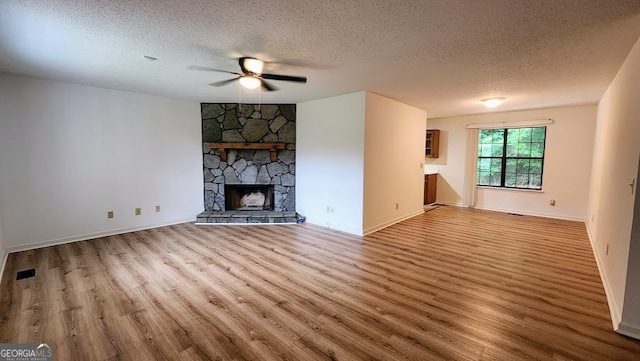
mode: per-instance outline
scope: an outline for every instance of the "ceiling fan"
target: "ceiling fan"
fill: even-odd
[[[264,61],[251,57],[242,57],[238,59],[240,67],[242,73],[235,72],[194,65],[187,67],[192,70],[196,70],[222,72],[237,75],[238,77],[233,78],[211,83],[208,85],[219,87],[238,80],[241,85],[249,89],[254,89],[260,86],[267,91],[275,91],[277,88],[265,80],[275,80],[302,83],[306,83],[306,77],[275,74],[268,74],[262,73],[264,66]]]

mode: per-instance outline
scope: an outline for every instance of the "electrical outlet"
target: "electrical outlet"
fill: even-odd
[[[398,210],[399,208],[399,203],[396,203],[395,205],[395,209]]]
[[[107,218],[110,219],[114,218],[114,212],[112,211],[108,211],[107,214]]]
[[[155,212],[160,212],[161,208],[160,205],[156,205],[155,208]]]
[[[551,199],[549,202],[549,203],[551,206],[555,206],[556,202],[554,199]]]
[[[141,208],[135,208],[135,215],[137,216],[141,215]]]
[[[608,255],[609,249],[609,244],[606,245],[605,255]]]

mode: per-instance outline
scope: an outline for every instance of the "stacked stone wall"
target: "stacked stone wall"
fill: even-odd
[[[264,105],[242,104],[219,104],[203,103],[201,107],[202,115],[204,200],[205,211],[225,211],[224,190],[225,184],[274,184],[274,211],[295,211],[295,105],[291,104],[278,105],[270,104]],[[208,143],[285,143],[285,150],[278,150],[276,161],[271,161],[269,150],[246,150],[228,149],[227,160],[223,162],[217,148],[210,148]]]

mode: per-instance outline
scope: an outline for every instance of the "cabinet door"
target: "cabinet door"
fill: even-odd
[[[426,157],[434,158],[438,158],[439,142],[439,130],[436,129],[426,130],[425,154]]]
[[[431,174],[425,175],[424,194],[424,204],[430,204],[436,202],[436,192],[437,178],[437,174]]]
[[[428,175],[425,175],[424,178],[424,200],[423,204],[429,204],[428,199]]]

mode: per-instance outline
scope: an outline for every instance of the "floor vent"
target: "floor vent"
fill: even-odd
[[[512,213],[508,213],[509,215],[518,216],[522,217],[523,215],[522,214]]]
[[[37,274],[36,273],[35,269],[27,269],[29,270],[25,270],[17,272],[17,275],[16,280],[19,280],[33,277]]]

